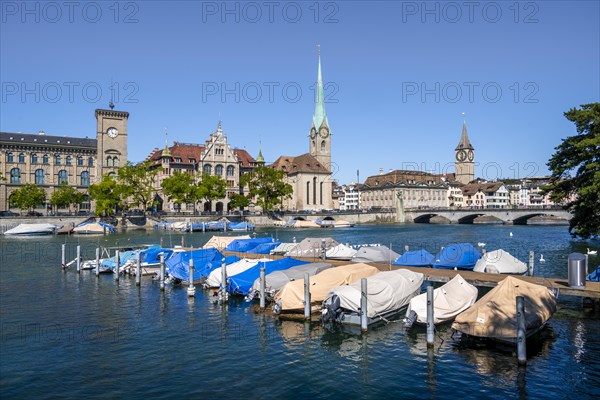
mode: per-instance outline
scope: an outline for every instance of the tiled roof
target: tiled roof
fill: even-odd
[[[434,185],[439,185],[445,183],[441,175],[435,175],[420,171],[408,170],[395,170],[387,173],[368,177],[361,189],[365,189],[368,187],[381,187],[386,185],[406,185],[431,184],[428,182],[433,182]]]
[[[198,163],[201,162],[202,156],[205,149],[204,145],[188,144],[179,143],[175,142],[172,146],[168,148],[171,154],[171,160],[181,159],[181,163],[186,164]],[[252,156],[245,150],[241,149],[232,149],[234,153],[243,167],[249,167],[254,166],[256,162]],[[160,160],[164,150],[156,149],[149,155],[148,159],[153,161]]]
[[[329,171],[313,156],[308,153],[306,153],[299,156],[281,156],[272,164],[269,167],[276,169],[283,170],[288,174],[303,173],[317,173],[329,174]]]
[[[16,133],[0,132],[0,143],[5,144],[26,144],[31,145],[31,144],[43,146],[51,146],[55,147],[60,146],[69,146],[90,148],[97,149],[97,139],[60,136],[56,136],[41,134],[30,134]]]
[[[465,185],[462,189],[463,195],[469,196],[473,195],[479,191],[486,192],[496,192],[503,184],[503,182],[491,182],[489,183],[477,183],[469,184]]]

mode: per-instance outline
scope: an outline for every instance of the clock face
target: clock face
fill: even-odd
[[[310,135],[311,139],[314,139],[316,135],[316,130],[312,129],[311,130]]]
[[[325,138],[329,135],[329,131],[325,128],[324,128],[320,130],[320,135],[324,138]]]
[[[112,138],[116,138],[118,135],[118,130],[116,128],[112,127],[107,130],[107,135]]]
[[[474,157],[474,154],[472,150],[469,150],[468,153],[468,159],[469,161],[473,161]]]
[[[466,159],[467,155],[465,151],[464,150],[460,150],[456,155],[457,160],[460,161],[464,161]]]

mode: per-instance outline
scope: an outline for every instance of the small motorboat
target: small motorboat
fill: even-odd
[[[57,228],[57,225],[47,223],[31,224],[22,223],[15,227],[3,233],[8,236],[12,235],[26,236],[29,235],[45,235],[54,234]]]
[[[528,268],[526,264],[502,249],[498,249],[484,254],[476,263],[472,271],[479,272],[502,274],[516,274],[521,275],[527,272]]]
[[[72,230],[72,234],[107,234],[116,233],[116,228],[112,225],[101,222],[86,222],[79,225]]]

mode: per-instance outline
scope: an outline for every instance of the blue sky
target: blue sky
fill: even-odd
[[[522,177],[547,174],[546,162],[561,139],[575,133],[573,125],[563,117],[564,110],[600,100],[600,10],[598,1],[470,2],[343,1],[203,2],[186,1],[90,2],[38,2],[2,1],[0,37],[0,131],[95,136],[94,109],[108,107],[111,79],[119,92],[116,109],[129,111],[129,160],[142,161],[154,147],[164,147],[166,126],[171,140],[201,144],[215,128],[220,115],[231,144],[257,155],[260,141],[267,162],[280,156],[307,153],[317,67],[316,45],[320,43],[327,112],[332,131],[334,178],[343,184],[355,180],[358,169],[361,181],[381,169],[418,169],[436,172],[453,171],[454,149],[459,140],[465,111],[470,138],[476,150],[476,175],[489,179]]]

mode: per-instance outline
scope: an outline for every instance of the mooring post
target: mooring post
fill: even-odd
[[[141,251],[139,251],[137,252],[136,261],[136,286],[140,286],[141,284]]]
[[[409,251],[409,245],[405,245],[404,247],[404,251],[407,252]]]
[[[517,296],[516,301],[517,335],[517,348],[518,364],[526,364],[527,360],[526,351],[526,330],[525,319],[524,300],[524,296]]]
[[[360,322],[362,331],[367,331],[368,327],[367,306],[367,279],[362,277],[361,282],[361,286],[360,315]]]
[[[161,236],[160,241],[160,246],[162,249],[163,245],[163,239]]]
[[[434,291],[433,286],[427,286],[427,346],[431,348],[434,344]]]
[[[263,266],[260,269],[260,310],[264,310],[266,306],[265,292],[266,282],[266,270],[263,262]]]
[[[195,296],[194,275],[194,261],[191,257],[189,263],[189,283],[187,291],[187,293],[189,297],[193,297]]]
[[[310,282],[310,278],[308,273],[304,273],[304,318],[308,320],[310,319],[311,313],[311,303]]]
[[[227,287],[227,272],[225,258],[222,259],[221,270],[221,301],[225,303],[228,299]]]
[[[223,232],[226,232],[227,230],[227,222],[225,221],[223,221]]]
[[[534,252],[533,250],[529,252],[528,272],[529,277],[530,276],[534,276],[534,265],[535,261],[534,256]]]
[[[66,244],[62,244],[61,249],[61,267],[64,271],[66,268],[66,262],[65,257],[66,257],[65,253],[66,249]]]
[[[181,241],[181,246],[182,248],[185,247],[185,242],[184,237],[182,234]]]
[[[320,258],[324,260],[326,259],[326,246],[325,239],[321,239],[321,254]]]
[[[160,290],[163,291],[165,290],[165,259],[164,254],[161,254],[160,257],[160,276],[159,274],[160,282]]]
[[[119,250],[116,250],[115,253],[115,281],[119,281],[120,259],[120,254]]]
[[[100,276],[99,275],[100,267],[100,248],[96,248],[96,260],[95,269],[96,277]]]
[[[81,264],[80,266],[81,258],[81,246],[79,245],[77,245],[76,264],[76,269],[79,274],[81,270]]]

